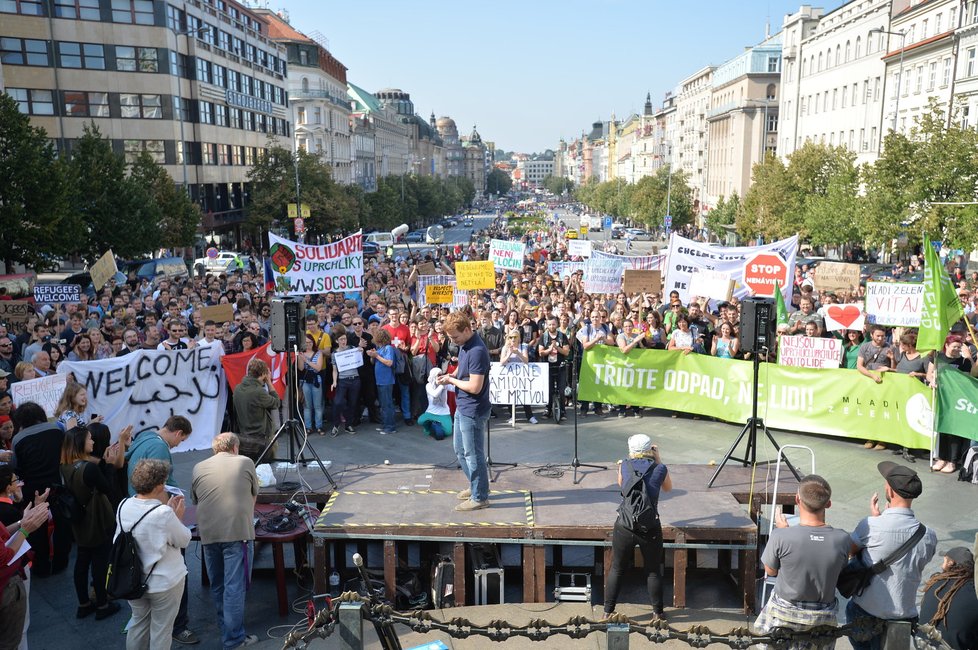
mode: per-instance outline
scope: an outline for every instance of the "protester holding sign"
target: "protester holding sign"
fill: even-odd
[[[978,367],[970,357],[970,350],[965,346],[962,337],[956,334],[950,334],[945,338],[943,351],[937,353],[928,366],[927,376],[928,382],[931,386],[938,386],[939,374],[943,369],[952,368],[975,377],[978,376]],[[933,471],[951,474],[957,472],[957,465],[961,460],[962,453],[963,439],[955,435],[939,431],[936,457],[931,467]],[[968,350],[968,356],[964,355],[964,350]]]
[[[525,364],[529,363],[528,355],[525,350],[526,345],[520,342],[520,335],[518,331],[510,331],[506,336],[505,341],[500,356],[500,361],[503,365],[518,364]],[[538,421],[533,414],[532,407],[528,404],[523,404],[524,415],[530,424],[537,424]]]
[[[335,392],[333,416],[333,426],[330,433],[331,438],[337,436],[341,426],[347,433],[354,434],[357,433],[352,424],[354,420],[354,410],[358,403],[360,388],[360,377],[358,367],[339,369],[339,359],[343,357],[345,352],[352,349],[348,344],[348,335],[345,331],[338,331],[334,339],[336,347],[332,355],[332,388]]]

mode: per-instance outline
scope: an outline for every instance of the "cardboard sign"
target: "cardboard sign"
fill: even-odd
[[[26,402],[34,402],[41,406],[49,418],[55,417],[55,410],[66,386],[67,374],[56,374],[31,380],[17,382],[11,385],[11,394],[13,402],[17,407]]]
[[[36,303],[46,304],[56,304],[79,303],[81,300],[81,286],[76,284],[64,285],[48,285],[35,285],[33,292]]]
[[[592,242],[588,240],[579,240],[568,240],[568,255],[573,256],[590,257],[592,253]]]
[[[437,272],[436,265],[432,262],[425,262],[417,265],[416,267],[418,275],[435,275]]]
[[[489,259],[493,263],[494,267],[503,270],[523,271],[524,259],[526,252],[526,245],[521,241],[510,241],[495,239],[491,239],[491,243]]]
[[[118,271],[115,258],[111,250],[109,250],[99,258],[96,262],[90,269],[90,274],[94,288],[98,292]]]
[[[11,323],[26,323],[33,313],[29,302],[21,300],[14,300],[10,301],[0,301],[0,321]]]
[[[360,348],[352,348],[345,350],[332,353],[338,371],[341,372],[362,367],[364,362],[363,354]]]
[[[778,365],[812,368],[839,368],[842,354],[842,343],[841,339],[803,336],[779,336]]]
[[[916,327],[920,326],[924,288],[924,284],[914,283],[902,283],[868,282],[866,286],[865,305],[865,311],[868,321],[872,324],[907,327]]]
[[[451,285],[427,285],[425,288],[425,296],[427,304],[450,304],[454,302],[454,293],[455,287]]]
[[[588,294],[616,293],[622,289],[622,266],[618,260],[600,257],[595,255],[588,260],[584,275],[584,289]]]
[[[493,261],[479,261],[477,262],[456,262],[455,269],[458,288],[463,290],[496,289],[495,267]]]
[[[735,284],[729,273],[712,270],[700,270],[693,272],[690,281],[689,292],[692,297],[707,297],[712,299],[729,301],[732,296]]]
[[[661,289],[661,272],[657,270],[642,270],[626,269],[624,272],[624,278],[622,284],[622,291],[628,294],[634,293],[651,292],[658,293]]]
[[[230,303],[211,306],[206,306],[201,309],[201,316],[202,322],[213,321],[218,324],[232,321],[234,314],[233,306]]]
[[[549,391],[550,387],[548,363],[518,363],[502,364],[498,362],[491,363],[489,376],[490,388],[490,401],[495,404],[508,405],[545,405],[549,403]]]
[[[856,264],[833,262],[822,262],[814,269],[814,282],[817,289],[821,292],[854,290],[860,283],[860,267]]]

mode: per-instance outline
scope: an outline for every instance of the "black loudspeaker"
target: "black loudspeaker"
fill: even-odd
[[[744,299],[741,303],[740,334],[740,347],[745,352],[759,352],[766,348],[773,349],[776,335],[777,314],[775,300],[768,298],[749,297]]]
[[[300,298],[285,298],[271,300],[271,346],[274,352],[290,352],[297,348],[299,352],[304,351],[306,342],[305,333],[305,300]]]

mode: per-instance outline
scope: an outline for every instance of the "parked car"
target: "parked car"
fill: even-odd
[[[193,265],[195,270],[202,266],[205,272],[210,273],[226,273],[234,271],[238,265],[239,257],[245,269],[249,266],[246,257],[236,252],[228,251],[219,251],[216,257],[212,258],[206,256],[195,260]]]
[[[618,225],[612,227],[611,235],[612,239],[619,239],[623,238],[625,234],[625,230],[624,226]]]
[[[187,278],[191,275],[183,257],[166,257],[153,259],[128,261],[118,265],[121,272],[128,276],[130,273],[134,273],[139,280],[145,278],[151,281],[161,278],[171,279]]]
[[[363,255],[368,256],[377,256],[381,254],[381,250],[379,245],[375,242],[371,241],[365,241],[363,244]]]
[[[566,238],[569,239],[578,239],[579,235],[577,229],[568,229],[566,233]]]
[[[633,240],[640,241],[652,241],[653,237],[651,233],[642,229],[638,228],[626,228],[626,234],[630,235]]]
[[[394,237],[390,231],[384,232],[372,232],[364,235],[364,243],[368,243],[368,242],[377,244],[380,248],[386,248],[395,244]]]
[[[421,243],[425,241],[425,231],[421,230],[415,230],[408,232],[404,239],[405,243]]]

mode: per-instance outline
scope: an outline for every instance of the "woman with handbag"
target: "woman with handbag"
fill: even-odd
[[[323,395],[321,373],[324,363],[323,355],[311,335],[307,332],[305,349],[297,358],[299,375],[303,399],[303,415],[308,432],[312,434],[317,433],[321,435],[325,434]]]
[[[614,525],[612,543],[613,557],[608,579],[604,607],[605,619],[614,613],[624,571],[631,563],[634,556],[634,549],[637,544],[643,555],[643,567],[654,618],[663,617],[663,589],[660,572],[663,561],[663,541],[661,525],[657,517],[652,525],[643,530],[631,520],[627,504],[634,503],[633,493],[643,487],[637,483],[644,481],[644,489],[655,505],[656,513],[659,493],[672,491],[672,481],[666,466],[662,464],[658,449],[647,435],[637,433],[628,439],[628,457],[619,463],[618,482],[622,490],[623,501],[618,511],[619,515]]]
[[[114,528],[114,512],[110,501],[114,495],[114,473],[121,456],[120,442],[109,446],[101,459],[93,457],[94,440],[86,427],[75,427],[66,432],[61,454],[61,472],[66,488],[83,508],[83,515],[71,524],[77,547],[73,578],[78,604],[75,618],[84,618],[94,613],[97,621],[119,612],[120,607],[117,603],[108,601],[105,587],[107,568]],[[95,590],[96,602],[92,603],[89,597],[89,573]]]

